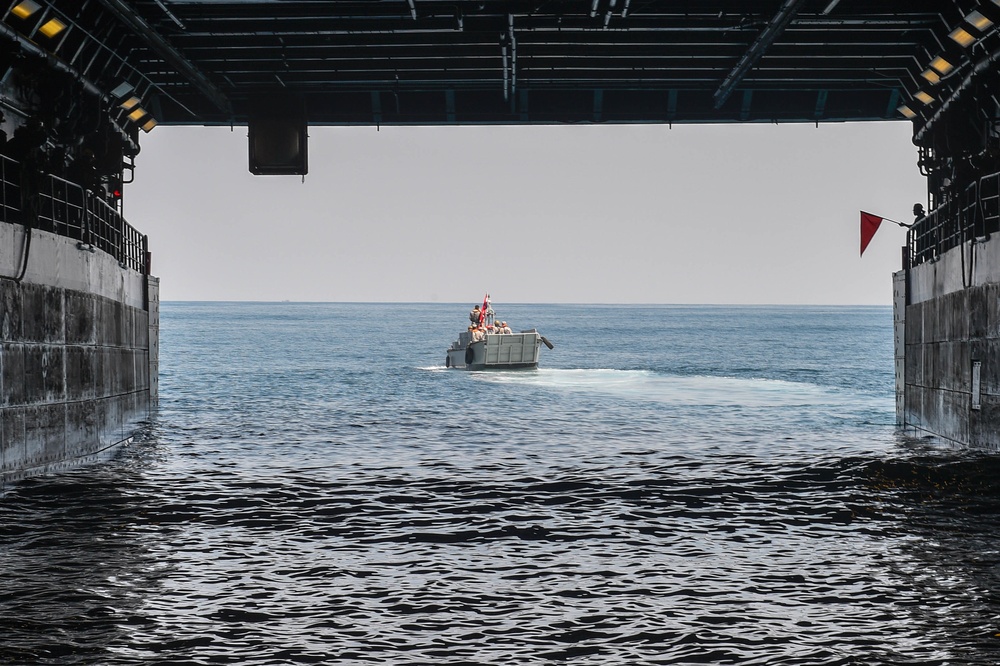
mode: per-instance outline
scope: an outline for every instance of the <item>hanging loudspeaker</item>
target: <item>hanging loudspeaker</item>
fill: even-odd
[[[308,170],[307,153],[307,122],[299,115],[279,117],[268,115],[257,117],[251,117],[249,121],[249,171],[256,175],[306,175]]]

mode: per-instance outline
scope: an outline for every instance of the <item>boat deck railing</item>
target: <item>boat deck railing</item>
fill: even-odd
[[[148,238],[125,221],[119,211],[102,197],[87,190],[78,184],[53,175],[43,174],[28,189],[22,181],[21,165],[9,157],[0,154],[0,219],[5,222],[26,225],[79,241],[83,247],[103,251],[115,258],[120,265],[148,275]],[[36,196],[21,196],[25,191],[36,187],[38,191]]]
[[[909,266],[914,266],[937,259],[944,252],[972,239],[983,241],[1000,230],[1000,173],[994,173],[980,178],[961,192],[947,200],[912,225],[907,234],[907,245],[904,258]]]

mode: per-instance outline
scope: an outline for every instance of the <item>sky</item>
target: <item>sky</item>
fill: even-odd
[[[160,278],[160,299],[167,301],[477,302],[488,291],[494,303],[584,303],[889,305],[892,301],[891,273],[899,269],[906,230],[885,222],[863,256],[859,258],[859,210],[909,223],[914,202],[926,203],[926,184],[919,172],[909,122],[868,123],[713,125],[606,125],[416,127],[310,127],[308,176],[254,176],[248,172],[247,127],[157,127],[142,136],[134,182],[124,186],[124,210],[129,223],[149,236],[153,273]]]

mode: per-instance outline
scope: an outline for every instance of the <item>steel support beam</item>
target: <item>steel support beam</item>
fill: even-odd
[[[122,0],[99,0],[107,9],[141,38],[149,47],[169,64],[174,67],[219,110],[229,115],[233,113],[232,106],[226,95],[211,82],[207,77],[140,17],[133,9]]]
[[[736,65],[725,78],[714,95],[715,108],[719,109],[729,97],[737,85],[742,81],[746,74],[759,60],[770,46],[780,35],[788,24],[794,17],[805,0],[786,0],[775,16],[761,32]]]

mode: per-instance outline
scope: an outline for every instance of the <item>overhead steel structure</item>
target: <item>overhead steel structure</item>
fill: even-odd
[[[169,124],[245,124],[262,104],[279,96],[300,102],[310,124],[437,124],[610,122],[798,122],[893,119],[928,83],[921,75],[935,57],[952,47],[949,35],[973,11],[1000,23],[1000,8],[993,2],[867,0],[28,0],[14,0],[4,16],[4,35],[33,52],[47,54],[91,89],[109,95],[123,82],[130,84],[155,122]],[[947,78],[958,79],[976,64],[968,55]],[[49,37],[40,28],[54,18],[66,28]],[[921,118],[926,112],[923,103],[909,108]],[[17,9],[25,4],[39,8],[29,14]]]
[[[39,114],[53,126],[81,114],[82,98],[95,99],[126,135],[161,124],[250,124],[252,153],[254,125],[279,120],[305,125],[798,122],[910,119],[928,176],[960,152],[993,159],[997,106],[1000,0],[46,0],[10,0],[0,26],[9,47],[0,54],[7,81],[28,81]]]

